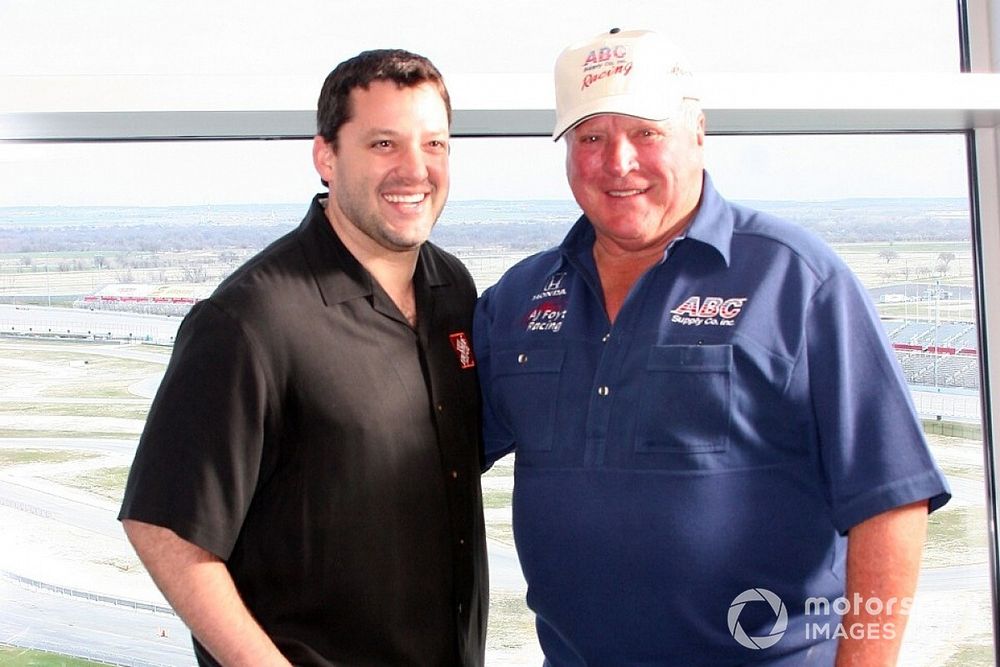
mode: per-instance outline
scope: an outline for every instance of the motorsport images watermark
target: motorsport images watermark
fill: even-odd
[[[753,588],[745,591],[738,595],[731,603],[728,614],[728,625],[730,633],[737,642],[746,648],[755,649],[766,649],[776,644],[783,636],[786,630],[788,619],[787,610],[781,599],[774,593],[769,590],[761,588]],[[751,636],[747,634],[739,622],[739,618],[745,606],[752,602],[765,602],[769,604],[776,617],[771,631],[767,635]]]
[[[831,613],[837,618],[864,613],[874,616],[883,614],[908,616],[911,610],[913,599],[909,597],[899,598],[891,597],[886,600],[877,597],[865,598],[855,592],[850,599],[842,596],[831,600],[824,597],[811,597],[805,600],[803,612],[805,619],[804,631],[806,640],[824,640],[836,638],[869,639],[894,639],[897,635],[896,624],[891,621],[880,623],[853,623],[846,627],[843,622],[829,620]],[[727,617],[730,634],[740,645],[753,650],[766,649],[778,643],[786,633],[788,625],[788,610],[780,597],[768,589],[760,588],[751,588],[739,594],[731,603]],[[770,631],[761,635],[749,635],[740,624],[740,617],[747,604],[766,603],[773,614],[774,620]]]

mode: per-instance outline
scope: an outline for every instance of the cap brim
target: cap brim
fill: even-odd
[[[610,114],[622,115],[646,120],[657,121],[669,120],[680,104],[657,106],[649,104],[630,103],[620,97],[611,97],[597,100],[579,106],[564,114],[562,119],[558,119],[552,135],[553,141],[557,141],[567,132],[583,122],[597,115]]]

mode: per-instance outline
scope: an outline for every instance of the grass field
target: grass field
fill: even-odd
[[[17,465],[22,465],[34,463],[62,463],[95,457],[96,455],[88,452],[65,450],[19,449],[0,449],[0,468]]]
[[[102,664],[52,653],[14,647],[0,646],[0,666],[5,667],[95,667]]]
[[[940,567],[975,564],[985,564],[988,559],[988,548],[986,530],[986,516],[985,509],[980,507],[947,508],[933,514],[929,517],[928,534],[922,561],[924,567]]]
[[[76,488],[85,490],[103,496],[120,503],[122,499],[125,485],[130,468],[126,466],[113,466],[95,469],[80,473],[65,473],[47,478],[53,481]]]
[[[148,401],[138,399],[127,391],[129,385],[162,370],[161,364],[87,354],[86,343],[42,343],[0,340],[0,368],[6,359],[18,362],[6,379],[7,388],[31,386],[33,394],[46,400],[0,400],[0,437],[123,437],[120,430],[100,430],[105,420],[129,420],[136,423],[135,434],[148,410]],[[946,564],[950,551],[963,563],[976,551],[969,545],[981,543],[985,535],[985,516],[980,512],[958,510],[934,515],[928,552],[935,564]],[[59,473],[53,481],[116,500],[120,499],[128,468],[117,466],[90,468],[74,473]],[[30,463],[61,463],[92,458],[97,455],[86,452],[30,449],[0,449],[0,467]],[[513,468],[505,459],[484,476],[484,506],[486,510],[510,508]],[[981,463],[959,460],[943,463],[948,475],[982,479]],[[509,521],[487,521],[490,536],[506,544],[513,544]],[[79,428],[52,428],[53,420],[63,418],[80,420]],[[11,429],[10,422],[32,416],[38,420]],[[137,402],[119,403],[102,400],[109,397],[130,398]]]
[[[992,637],[987,634],[978,637],[978,642],[963,643],[942,667],[991,667],[995,665],[993,648],[989,645],[992,641]]]
[[[71,407],[71,403],[89,400],[99,403],[111,399],[137,399],[128,389],[130,385],[162,372],[164,367],[162,363],[110,356],[115,350],[115,346],[88,347],[87,343],[52,341],[27,341],[0,338],[0,412],[10,412],[13,405],[21,415],[28,411],[50,415],[80,413],[79,407]],[[69,398],[62,408],[54,407],[47,399]],[[165,360],[167,356],[158,348],[149,348]],[[143,418],[137,410],[124,410],[134,417]],[[103,409],[110,409],[115,404],[105,402]],[[136,345],[129,349],[141,350],[144,346]]]
[[[23,415],[54,416],[108,417],[112,418],[145,420],[148,410],[148,405],[138,404],[134,405],[117,403],[65,403],[53,402],[39,403],[17,402],[0,402],[0,414]]]

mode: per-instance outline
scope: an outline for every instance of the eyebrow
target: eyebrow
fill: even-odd
[[[405,135],[401,132],[393,129],[374,127],[362,133],[363,138],[386,137],[394,138]],[[439,130],[431,130],[422,134],[426,135],[447,137],[451,135],[447,129],[441,129]]]

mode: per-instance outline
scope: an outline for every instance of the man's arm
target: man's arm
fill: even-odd
[[[141,560],[165,597],[202,645],[223,665],[291,666],[283,656],[253,618],[242,601],[227,567],[218,557],[183,539],[169,529],[135,520],[123,520],[124,529]]]
[[[922,550],[926,536],[928,517],[927,501],[921,501],[881,513],[851,528],[848,535],[846,596],[851,608],[842,620],[847,636],[840,639],[836,667],[879,667],[895,665],[918,577]]]

